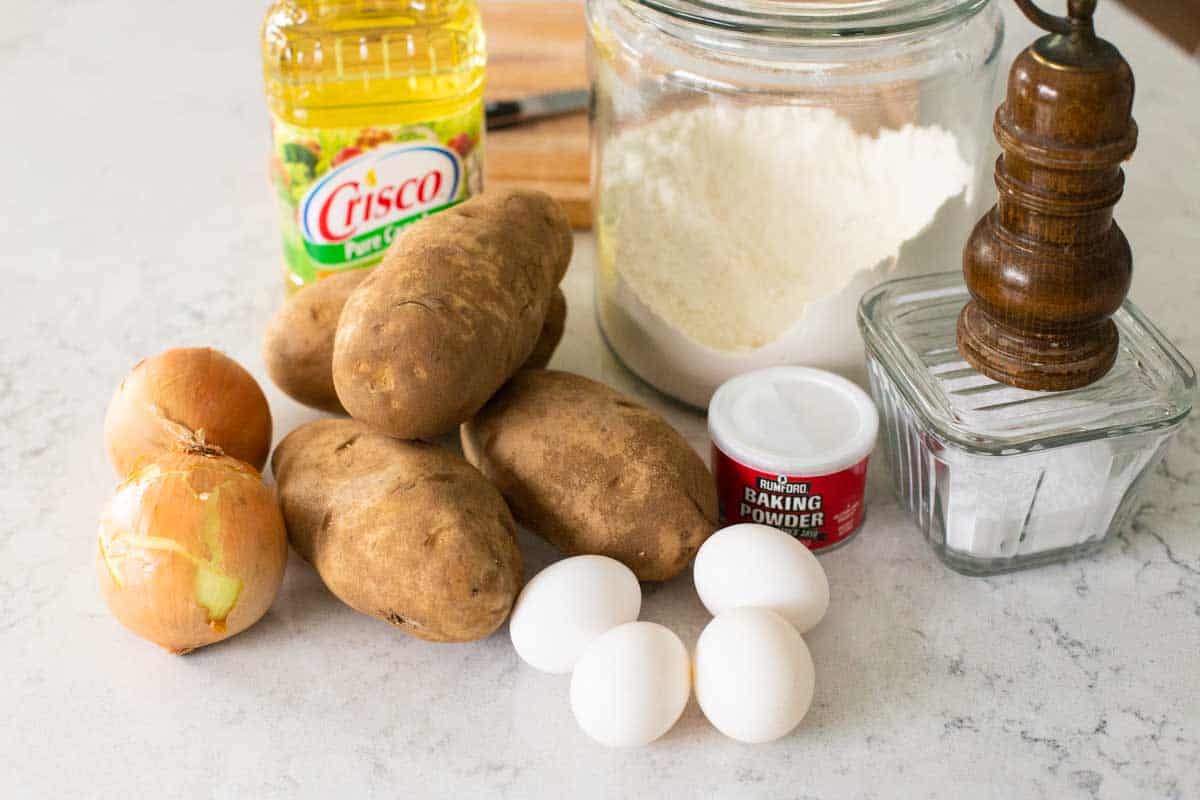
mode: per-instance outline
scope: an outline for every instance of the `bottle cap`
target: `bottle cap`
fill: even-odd
[[[745,373],[723,384],[713,396],[708,409],[708,430],[714,445],[733,459],[759,470],[789,475],[821,476],[849,468],[867,457],[875,445],[879,422],[878,412],[866,392],[845,378],[817,369],[795,366],[778,366]]]

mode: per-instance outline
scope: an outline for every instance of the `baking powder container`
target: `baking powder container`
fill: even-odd
[[[815,551],[834,549],[853,535],[862,526],[868,456],[875,445],[879,416],[869,396],[853,382],[823,370],[794,366],[779,366],[749,372],[723,383],[713,396],[708,409],[708,423],[722,521],[728,524],[752,522],[770,525],[793,535]]]

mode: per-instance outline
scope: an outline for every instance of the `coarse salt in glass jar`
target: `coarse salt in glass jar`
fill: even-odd
[[[708,427],[722,523],[731,524],[750,522],[769,525],[791,534],[814,551],[827,551],[842,545],[860,529],[865,515],[864,493],[869,455],[875,444],[879,423],[878,414],[869,396],[857,385],[837,375],[813,368],[786,366],[751,371],[724,383],[713,395],[708,411]]]
[[[1115,366],[1101,379],[1083,388],[1054,392],[1017,389],[987,378],[965,362],[956,345],[956,322],[969,296],[960,271],[887,282],[863,296],[859,317],[869,359],[871,391],[883,418],[882,439],[897,495],[943,563],[968,575],[989,575],[1046,564],[1090,553],[1116,534],[1135,508],[1138,488],[1160,459],[1192,409],[1196,380],[1194,367],[1134,305],[1127,301],[1112,318],[1120,335]]]
[[[700,409],[722,382],[749,369],[797,363],[827,369],[865,383],[864,361],[854,319],[859,296],[884,278],[928,271],[928,265],[952,263],[989,195],[994,148],[990,133],[1002,22],[997,7],[985,0],[588,0],[589,59],[593,90],[593,201],[598,252],[597,311],[604,337],[618,358],[651,386]]]

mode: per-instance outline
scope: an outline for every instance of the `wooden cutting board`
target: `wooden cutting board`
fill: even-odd
[[[515,99],[525,95],[588,87],[583,3],[539,0],[520,2],[513,0],[480,0],[488,46],[487,83],[485,93],[488,99]],[[485,181],[488,188],[519,186],[544,190],[563,204],[575,229],[591,228],[587,113],[574,114],[487,133],[485,165]]]

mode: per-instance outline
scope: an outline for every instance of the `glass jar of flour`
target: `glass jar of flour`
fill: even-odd
[[[653,387],[688,404],[703,408],[718,385],[747,370],[788,363],[823,368],[865,383],[865,362],[854,316],[862,293],[887,278],[956,268],[971,227],[992,200],[990,177],[995,152],[990,130],[1003,21],[991,0],[587,0],[591,70],[594,94],[593,195],[598,254],[597,307],[603,335],[618,358]]]

